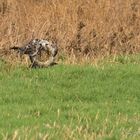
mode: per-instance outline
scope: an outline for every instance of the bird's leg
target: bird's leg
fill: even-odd
[[[36,56],[29,55],[29,58],[31,62],[31,65],[28,67],[32,68],[36,68],[36,66],[37,66],[35,62]]]

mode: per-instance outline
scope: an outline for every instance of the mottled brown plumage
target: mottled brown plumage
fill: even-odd
[[[35,40],[32,40],[26,45],[22,47],[17,47],[15,46],[9,49],[16,50],[21,54],[19,55],[24,55],[24,54],[28,55],[31,62],[31,66],[30,66],[31,68],[42,67],[48,67],[53,65],[57,63],[55,63],[55,58],[58,52],[58,49],[57,44],[49,42],[49,41],[41,39],[42,40],[38,39],[33,39]],[[41,54],[42,51],[49,52],[50,56],[48,60],[44,62],[39,61],[37,58],[38,54],[39,55],[41,56],[42,52]]]

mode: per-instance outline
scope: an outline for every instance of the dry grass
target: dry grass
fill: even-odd
[[[2,137],[3,140],[19,140],[23,139],[30,140],[51,140],[55,139],[74,140],[103,140],[110,139],[131,140],[137,140],[139,139],[140,131],[139,129],[135,131],[134,131],[132,127],[128,128],[121,126],[123,123],[124,125],[133,121],[134,119],[131,118],[131,119],[119,113],[120,114],[116,115],[116,120],[112,123],[108,117],[108,115],[103,121],[101,126],[96,128],[92,128],[91,126],[98,124],[99,119],[100,115],[98,111],[94,119],[89,118],[85,117],[83,118],[78,115],[77,116],[77,123],[76,121],[77,126],[73,126],[73,120],[71,120],[71,124],[63,125],[58,122],[55,122],[51,124],[48,123],[44,124],[40,127],[41,126],[29,127],[20,127],[22,128],[16,130],[12,133],[1,133]],[[137,115],[135,119],[135,121],[139,122],[139,116]],[[41,127],[43,127],[45,131],[43,134],[41,131]],[[85,123],[83,126],[82,121],[86,122]]]
[[[0,3],[0,48],[8,48],[16,44],[24,44],[32,38],[47,38],[50,40],[54,40],[58,43],[60,52],[59,55],[59,60],[63,60],[69,56],[68,62],[71,63],[81,62],[90,60],[94,60],[98,58],[102,59],[106,56],[121,54],[130,54],[135,53],[140,51],[140,0],[119,0],[115,1],[111,0],[74,0],[70,1],[62,0],[25,0],[27,1],[19,0],[1,0]]]

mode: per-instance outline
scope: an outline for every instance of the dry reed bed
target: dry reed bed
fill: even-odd
[[[59,46],[60,53],[59,54],[59,59],[65,59],[65,57],[69,56],[69,62],[75,62],[81,60],[85,60],[99,58],[103,58],[106,56],[121,54],[130,54],[135,53],[140,51],[140,0],[116,0],[118,1],[110,0],[74,0],[70,1],[66,0],[29,0],[25,1],[21,0],[1,0],[0,5],[0,48],[8,48],[16,44],[23,44],[33,38],[48,38],[49,40],[53,40],[57,42]],[[10,52],[2,51],[6,54],[10,54]]]

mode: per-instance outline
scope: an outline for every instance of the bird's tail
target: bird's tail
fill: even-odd
[[[15,46],[13,47],[11,47],[10,50],[20,50],[20,48]]]

